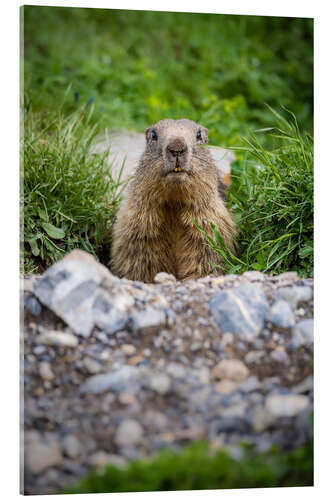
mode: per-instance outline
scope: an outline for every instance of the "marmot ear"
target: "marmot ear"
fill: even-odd
[[[203,144],[208,144],[208,129],[204,127],[201,127],[201,132],[202,140]]]
[[[146,142],[149,142],[151,130],[151,127],[150,127],[145,130],[145,134]]]

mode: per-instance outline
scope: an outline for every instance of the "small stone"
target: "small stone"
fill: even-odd
[[[171,381],[169,377],[165,374],[161,373],[162,374],[154,374],[151,379],[150,385],[151,389],[158,393],[162,395],[167,394],[171,386]]]
[[[154,278],[154,282],[157,283],[164,284],[162,283],[175,282],[176,280],[176,279],[174,275],[163,272],[159,272],[161,273],[157,273]]]
[[[308,302],[312,299],[313,295],[312,287],[306,286],[297,286],[295,285],[291,287],[281,287],[277,290],[276,295],[278,299],[282,299],[289,303],[294,309],[297,307],[300,302]]]
[[[307,377],[302,381],[298,384],[292,388],[292,392],[296,394],[300,394],[308,392],[313,391],[313,377],[314,376],[310,375]]]
[[[168,374],[175,378],[182,378],[184,377],[186,372],[184,366],[178,363],[172,362],[167,366],[166,370]]]
[[[220,379],[227,379],[236,382],[240,382],[246,379],[249,374],[249,370],[243,362],[236,359],[223,359],[213,368],[212,373],[215,378]]]
[[[92,316],[94,324],[104,331],[108,334],[113,334],[125,328],[128,318],[126,308],[121,301],[120,308],[114,306],[114,302],[109,295],[104,291],[99,291],[95,293],[95,298],[92,307]]]
[[[96,374],[101,372],[102,371],[102,367],[100,363],[97,361],[89,357],[85,357],[83,361],[83,363],[88,373],[92,374]]]
[[[228,395],[235,391],[239,385],[239,383],[226,379],[216,384],[215,389],[218,393],[224,395]]]
[[[244,392],[249,393],[257,390],[260,389],[261,385],[261,384],[256,376],[249,376],[246,380],[245,379],[239,387],[240,390]]]
[[[141,425],[136,420],[132,419],[126,419],[121,423],[117,429],[115,437],[115,441],[118,446],[134,446],[138,444],[142,441],[143,435],[143,429]]]
[[[307,397],[302,395],[294,394],[270,394],[266,399],[266,409],[272,414],[279,417],[292,417],[304,410],[309,406],[309,401]]]
[[[78,339],[74,335],[69,333],[50,330],[45,330],[39,335],[35,336],[34,341],[38,344],[44,344],[53,346],[58,347],[77,347],[78,343]]]
[[[253,364],[260,363],[261,359],[263,358],[265,354],[264,351],[250,351],[245,355],[244,361],[248,364]]]
[[[274,421],[275,420],[275,416],[269,411],[266,408],[262,407],[259,407],[255,408],[253,413],[250,418],[251,425],[254,431],[258,433],[265,431]]]
[[[123,392],[125,393],[119,393],[119,402],[122,404],[126,406],[133,405],[137,403],[137,399],[132,394]]]
[[[41,362],[39,365],[39,373],[41,377],[45,380],[46,380],[50,381],[54,379],[54,374],[52,371],[50,363],[46,362]]]
[[[295,320],[294,315],[292,309],[288,303],[284,300],[277,300],[273,305],[270,312],[268,319],[276,326],[284,328],[290,328],[295,325]]]
[[[166,313],[162,310],[155,309],[151,307],[147,307],[145,310],[141,311],[133,316],[132,315],[131,322],[131,326],[134,331],[139,331],[150,328],[155,327],[164,326],[166,322]]]
[[[247,271],[243,273],[243,277],[244,277],[250,281],[263,281],[265,278],[264,274],[258,271],[254,271],[256,270],[252,271]]]
[[[80,454],[81,450],[81,446],[79,441],[75,435],[71,434],[68,435],[63,438],[62,443],[62,447],[64,454],[70,458],[74,459],[78,457]]]
[[[25,450],[25,465],[32,474],[38,474],[50,467],[61,465],[63,460],[59,444],[56,438],[50,434],[47,434],[43,439],[39,436],[38,438],[26,443]]]
[[[278,276],[279,281],[287,281],[292,280],[292,281],[300,279],[299,278],[298,273],[293,271],[290,271],[282,273]]]
[[[281,363],[288,363],[289,361],[289,357],[284,348],[280,346],[277,347],[277,348],[273,350],[270,354],[270,357],[275,361]]]
[[[296,344],[296,346],[300,346],[309,344],[313,344],[314,338],[314,319],[303,319],[298,322],[293,329],[293,340]]]
[[[80,390],[81,393],[99,394],[104,392],[108,390],[111,390],[119,392],[123,391],[131,385],[138,377],[139,373],[137,368],[133,366],[124,366],[109,373],[94,375],[90,377],[81,385]]]
[[[121,349],[124,353],[125,355],[130,356],[135,354],[136,350],[135,346],[131,344],[123,344],[121,347]]]
[[[222,332],[229,332],[238,335],[248,341],[259,334],[263,327],[266,318],[269,312],[269,306],[263,290],[258,284],[243,284],[233,288],[216,293],[214,298],[209,303],[211,311],[217,325]]]
[[[25,307],[35,316],[39,316],[42,310],[41,304],[40,303],[34,295],[29,295],[25,302]]]
[[[105,451],[99,450],[89,457],[89,465],[95,468],[101,469],[108,465],[113,465],[119,468],[123,468],[126,467],[126,460],[122,457],[118,455],[106,453]]]

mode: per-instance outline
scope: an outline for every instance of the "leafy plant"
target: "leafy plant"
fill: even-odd
[[[150,460],[137,460],[130,462],[127,468],[121,469],[111,465],[107,466],[103,472],[95,471],[91,473],[76,486],[64,492],[67,493],[96,493],[175,490],[218,489],[293,486],[308,486],[313,485],[313,444],[311,440],[305,445],[290,452],[282,452],[276,447],[265,453],[255,453],[250,445],[243,444],[243,457],[238,460],[232,458],[227,451],[222,449],[213,454],[209,453],[207,442],[197,442],[184,448],[178,453],[164,449],[154,458]]]

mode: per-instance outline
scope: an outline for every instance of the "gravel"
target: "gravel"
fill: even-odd
[[[176,450],[195,439],[207,439],[213,449],[224,446],[238,457],[240,441],[246,440],[259,450],[264,450],[275,444],[288,449],[298,446],[310,437],[312,426],[310,417],[313,407],[313,283],[311,279],[300,279],[295,272],[272,277],[253,270],[242,275],[230,275],[177,282],[171,274],[159,273],[152,285],[117,278],[85,252],[75,251],[49,269],[41,276],[24,278],[23,302],[24,380],[24,493],[29,494],[57,493],[95,468],[99,469],[110,463],[123,467],[133,458],[148,458],[165,446]]]

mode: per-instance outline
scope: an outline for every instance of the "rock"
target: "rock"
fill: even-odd
[[[57,347],[77,347],[78,343],[78,339],[72,334],[64,332],[48,330],[44,330],[41,334],[36,336],[34,340],[36,344],[44,344]]]
[[[171,381],[169,377],[165,374],[162,373],[158,374],[154,374],[151,379],[150,384],[150,388],[156,392],[162,395],[168,393],[171,386]]]
[[[121,349],[124,353],[125,355],[130,356],[135,354],[136,352],[136,347],[134,345],[130,344],[123,344],[121,347]]]
[[[87,393],[92,394],[99,394],[104,392],[108,390],[112,390],[117,392],[121,392],[126,390],[133,382],[137,380],[139,373],[138,368],[131,366],[123,366],[117,370],[104,374],[94,375],[90,377],[82,384],[79,391],[83,394]]]
[[[279,281],[294,281],[298,279],[299,279],[298,274],[298,273],[293,271],[290,271],[282,273],[278,276]]]
[[[182,378],[184,377],[186,372],[184,366],[179,363],[171,362],[173,363],[169,363],[166,369],[167,373],[173,377],[176,378]]]
[[[83,363],[88,373],[92,374],[96,374],[101,372],[102,371],[102,367],[100,363],[97,361],[89,357],[86,357],[83,359]]]
[[[293,329],[293,340],[297,347],[309,344],[313,344],[314,338],[314,319],[303,319],[298,322]]]
[[[25,301],[25,307],[35,316],[39,316],[42,310],[42,308],[40,303],[31,293]]]
[[[99,285],[106,282],[112,281],[113,277],[107,269],[96,261],[94,257],[86,252],[79,250],[73,250],[73,251],[48,269],[39,280],[34,283],[34,293],[41,302],[61,318],[72,328],[75,333],[85,336],[89,336],[93,328],[94,324],[92,312],[92,307]]]
[[[306,409],[309,405],[309,401],[307,397],[302,395],[292,394],[270,394],[266,399],[265,407],[271,414],[280,417],[292,417],[296,415],[300,412]]]
[[[94,301],[92,305],[92,319],[93,323],[108,334],[113,334],[125,328],[128,319],[128,315],[125,309],[121,310],[113,305],[111,298],[105,291],[96,291]],[[124,308],[124,304],[123,302],[122,308]]]
[[[105,451],[99,450],[89,457],[89,465],[95,468],[101,469],[108,465],[114,465],[115,467],[122,468],[126,467],[126,460],[122,457],[118,455],[106,453]]]
[[[245,363],[250,364],[260,363],[261,360],[265,355],[264,351],[250,351],[245,355],[244,359]]]
[[[248,378],[243,381],[239,387],[239,390],[243,391],[241,392],[249,393],[257,390],[261,388],[261,384],[256,376],[249,376]]]
[[[249,371],[245,364],[243,362],[236,359],[224,359],[216,365],[212,371],[213,376],[218,379],[227,379],[236,382],[240,382],[244,380],[248,377]]]
[[[248,284],[244,285],[240,285],[232,289],[218,292],[210,302],[210,308],[217,325],[222,332],[228,332],[236,334],[247,340],[251,340],[260,333],[269,312],[269,306],[264,293],[260,286],[255,284]]]
[[[288,363],[289,361],[289,357],[285,350],[282,346],[278,346],[277,348],[273,350],[270,354],[270,357],[275,361],[279,363]]]
[[[47,433],[42,439],[40,435],[37,439],[27,442],[24,450],[25,456],[25,467],[33,474],[38,474],[50,467],[62,465],[63,458],[58,441],[51,433]]]
[[[156,283],[161,283],[159,284],[174,282],[176,281],[176,279],[174,275],[163,272],[159,272],[161,273],[157,273],[154,279],[155,284]]]
[[[265,275],[262,273],[258,271],[247,271],[243,273],[243,277],[244,277],[250,281],[262,281],[265,279]]]
[[[295,309],[300,302],[308,302],[312,299],[313,295],[312,287],[306,286],[297,286],[295,285],[291,287],[282,287],[277,290],[276,295],[278,299],[282,299],[287,302]]]
[[[166,324],[166,315],[164,311],[150,307],[147,307],[146,309],[136,314],[131,317],[131,328],[135,331],[141,331],[149,328],[163,326]]]
[[[250,415],[249,419],[252,427],[255,432],[260,433],[264,431],[274,422],[276,417],[269,411],[264,407],[259,406],[255,408],[253,412]]]
[[[41,362],[39,366],[39,373],[41,377],[45,380],[46,380],[50,381],[54,379],[54,374],[52,371],[50,363],[46,362]]]
[[[115,437],[115,441],[118,446],[134,446],[138,444],[142,441],[143,435],[143,429],[141,425],[136,420],[130,419],[126,419],[121,423],[117,429]]]
[[[298,384],[292,388],[292,392],[296,394],[300,394],[308,392],[313,391],[313,377],[314,376],[310,375],[307,377]]]
[[[284,300],[277,300],[273,305],[270,312],[268,319],[276,326],[284,328],[290,328],[295,325],[295,320],[293,312],[291,306]]]
[[[70,458],[74,459],[78,457],[80,455],[81,451],[81,446],[79,441],[76,436],[72,434],[69,434],[63,438],[62,443],[62,447],[64,454]]]
[[[120,393],[118,398],[120,403],[126,406],[130,405],[134,405],[137,404],[137,399],[133,395],[129,393],[123,392],[124,393]]]
[[[239,383],[226,379],[216,384],[215,389],[219,394],[226,395],[230,394],[238,388],[239,384]]]

